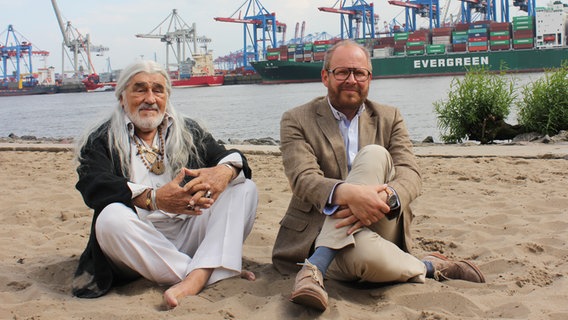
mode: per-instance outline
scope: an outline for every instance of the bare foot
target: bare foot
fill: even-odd
[[[255,281],[256,277],[254,273],[250,271],[244,270],[242,270],[241,273],[241,278],[245,279],[249,281]]]
[[[214,269],[210,268],[206,269],[196,269],[191,272],[183,281],[171,287],[165,291],[163,297],[166,304],[169,308],[174,308],[178,306],[179,302],[178,300],[186,296],[198,294],[204,287],[211,275]]]

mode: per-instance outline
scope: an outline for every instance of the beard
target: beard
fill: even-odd
[[[344,83],[338,86],[334,87],[328,87],[328,95],[333,106],[350,109],[358,109],[363,103],[367,96],[368,92],[368,88],[363,89],[357,85],[349,85]]]
[[[138,106],[135,112],[131,112],[129,108],[124,108],[125,111],[130,120],[132,121],[135,127],[143,131],[150,131],[155,129],[162,123],[164,118],[165,112],[161,112],[157,104],[151,104],[143,103]],[[140,112],[144,110],[154,110],[158,112],[155,116],[142,116]]]

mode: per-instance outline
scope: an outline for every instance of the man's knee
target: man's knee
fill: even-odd
[[[358,154],[365,157],[369,157],[373,159],[383,159],[386,161],[388,161],[390,157],[390,154],[387,149],[380,145],[375,144],[371,144],[365,146],[361,148]]]
[[[127,221],[130,219],[137,219],[136,213],[130,208],[121,203],[111,203],[102,210],[99,214],[96,221],[95,227],[97,238],[105,237],[105,235],[122,234],[127,226]]]

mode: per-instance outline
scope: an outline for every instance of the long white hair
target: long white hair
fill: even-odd
[[[148,60],[144,60],[132,64],[121,71],[115,90],[115,95],[117,99],[117,104],[113,111],[86,131],[77,141],[75,150],[76,154],[76,158],[80,163],[82,150],[89,141],[93,140],[99,135],[109,134],[107,143],[110,150],[115,151],[118,156],[121,169],[125,177],[130,177],[130,169],[131,149],[129,133],[125,119],[125,113],[121,104],[120,99],[128,84],[131,78],[140,72],[144,72],[150,74],[161,74],[166,80],[166,91],[167,95],[166,116],[171,117],[173,121],[172,125],[168,128],[165,150],[168,162],[172,169],[172,174],[175,175],[186,165],[189,159],[194,159],[199,165],[202,162],[198,155],[193,136],[186,126],[184,117],[175,110],[172,105],[169,98],[171,93],[171,81],[169,75],[163,67],[154,61]],[[106,130],[100,130],[103,125],[107,126]],[[111,151],[111,157],[115,156]]]

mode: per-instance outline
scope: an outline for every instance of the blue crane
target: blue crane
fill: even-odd
[[[18,83],[18,87],[25,86],[34,86],[38,81],[33,77],[32,59],[32,55],[39,55],[46,56],[50,53],[46,51],[33,51],[32,44],[26,41],[20,41],[12,25],[9,25],[6,31],[6,37],[3,46],[0,42],[0,55],[2,62],[2,73],[1,84],[5,85],[13,80]],[[13,65],[9,66],[14,68],[13,73],[9,74],[8,71],[8,60]]]
[[[429,29],[440,26],[439,4],[439,0],[415,0],[411,1],[389,0],[389,4],[399,6],[405,7],[406,22],[404,26],[405,32],[410,31],[415,31],[417,27],[416,22],[417,15],[424,18],[429,17]]]
[[[462,2],[461,7],[461,23],[470,23],[474,21],[474,15],[477,14],[481,17],[481,20],[488,20],[497,21],[497,15],[496,0],[459,0]],[[506,10],[508,11],[508,5]],[[508,16],[508,12],[507,12],[506,16]]]
[[[529,16],[534,16],[536,11],[536,0],[514,0],[513,2],[513,6],[519,7],[520,10],[523,11],[527,12]]]
[[[376,16],[374,12],[374,8],[373,3],[369,4],[363,0],[352,1],[351,5],[347,5],[347,0],[338,1],[331,7],[319,7],[318,9],[324,12],[337,13],[341,14],[341,39],[350,38],[350,39],[359,38],[375,38],[375,33],[374,29]],[[359,26],[362,25],[362,32],[359,36]]]
[[[509,0],[500,0],[500,5],[501,11],[498,20],[498,15],[497,10],[498,8],[496,0],[459,0],[462,1],[461,8],[461,22],[466,23],[470,23],[474,21],[474,15],[477,14],[481,20],[487,20],[505,22],[510,22]],[[513,6],[519,7],[520,10],[527,12],[529,16],[534,16],[536,8],[535,0],[513,0]]]
[[[229,18],[221,17],[215,17],[214,20],[224,22],[243,23],[243,65],[249,67],[248,61],[248,57],[252,56],[255,62],[265,58],[266,50],[269,46],[273,48],[277,48],[276,32],[282,32],[285,34],[286,28],[286,24],[276,21],[276,13],[269,13],[267,9],[261,4],[259,0],[246,0]],[[247,37],[251,37],[252,47],[253,52],[248,52]],[[240,12],[245,6],[246,8],[242,18]],[[260,41],[262,44],[262,50],[259,50],[258,45]],[[252,38],[249,27],[252,27]],[[238,11],[238,17],[234,18]]]

